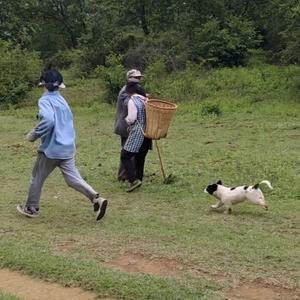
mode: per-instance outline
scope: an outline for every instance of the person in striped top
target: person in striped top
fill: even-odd
[[[144,169],[145,159],[149,149],[151,148],[152,140],[144,137],[144,132],[146,124],[145,101],[147,101],[146,97],[142,95],[143,91],[140,90],[140,85],[136,82],[128,82],[126,85],[126,92],[130,97],[128,103],[128,113],[125,120],[129,127],[129,134],[127,139],[121,150],[121,161],[125,169],[128,176],[128,180],[130,185],[127,192],[130,192],[141,186],[144,174]]]

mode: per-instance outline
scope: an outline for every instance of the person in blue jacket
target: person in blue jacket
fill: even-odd
[[[38,114],[39,120],[38,124],[26,136],[28,141],[33,142],[40,138],[41,143],[38,149],[37,159],[34,165],[26,203],[17,207],[18,212],[25,216],[33,218],[38,216],[42,188],[45,181],[52,171],[57,167],[61,170],[63,176],[67,184],[87,197],[91,201],[96,216],[96,220],[100,220],[105,214],[108,201],[100,196],[81,176],[75,165],[75,132],[73,124],[73,116],[70,108],[64,97],[60,94],[59,89],[65,87],[62,76],[56,69],[48,69],[42,73],[40,85],[44,86],[44,93],[38,102],[39,112]]]

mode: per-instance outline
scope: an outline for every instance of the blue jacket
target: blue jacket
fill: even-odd
[[[31,131],[29,140],[33,141],[41,137],[41,144],[39,147],[38,151],[44,153],[49,159],[71,159],[75,154],[75,131],[73,125],[73,116],[70,108],[63,96],[57,91],[52,92],[45,92],[38,101],[39,113],[38,115],[40,120],[36,127]]]

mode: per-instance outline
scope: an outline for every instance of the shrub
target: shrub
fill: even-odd
[[[26,93],[34,84],[38,78],[40,73],[42,64],[37,53],[35,52],[29,52],[21,49],[15,45],[4,41],[0,41],[0,67],[1,71],[0,76],[0,105],[16,104],[20,102]]]
[[[107,57],[105,66],[98,66],[95,70],[95,74],[103,80],[106,89],[104,97],[106,102],[111,103],[111,104],[116,102],[118,94],[121,88],[125,81],[125,76],[126,72],[124,68],[121,63],[122,57],[119,55],[112,54]]]
[[[59,69],[67,69],[74,66],[79,63],[80,58],[81,54],[81,51],[77,49],[72,49],[74,50],[70,50],[60,51],[51,58],[48,60]]]
[[[152,34],[146,36],[131,32],[132,33],[127,35],[127,43],[122,42],[122,45],[126,44],[127,48],[125,46],[121,47],[124,53],[123,60],[124,65],[128,68],[137,68],[144,71],[149,66],[157,61],[161,61],[165,63],[166,69],[169,72],[185,69],[188,58],[188,48],[186,42],[182,36],[179,36],[179,33],[174,31],[168,30],[169,31]]]
[[[195,55],[201,57],[207,65],[214,67],[219,67],[230,66],[228,67],[243,65],[248,57],[248,51],[256,46],[260,43],[261,39],[256,32],[253,24],[250,22],[242,20],[237,17],[231,17],[224,25],[216,19],[211,19],[202,27],[196,31],[195,36],[194,47]]]
[[[165,65],[163,61],[161,60],[157,60],[157,61],[149,65],[147,69],[145,71],[145,89],[147,93],[151,93],[153,97],[154,95],[159,96],[161,93],[161,84],[166,80],[166,76],[167,74]]]
[[[202,115],[210,115],[221,116],[222,114],[222,112],[218,104],[210,103],[205,103],[202,107],[201,111]]]

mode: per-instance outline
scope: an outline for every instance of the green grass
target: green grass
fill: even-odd
[[[143,186],[136,192],[129,194],[125,192],[126,186],[116,181],[120,147],[118,137],[113,134],[114,108],[109,105],[93,102],[101,95],[94,84],[88,83],[93,86],[85,103],[79,100],[84,98],[84,89],[76,95],[76,85],[64,91],[67,98],[75,97],[81,103],[71,100],[77,134],[77,165],[84,178],[110,201],[108,211],[103,221],[96,223],[90,206],[83,196],[68,188],[57,170],[48,178],[43,190],[40,217],[32,220],[17,215],[15,207],[17,203],[25,201],[30,176],[36,153],[36,145],[24,141],[24,135],[35,123],[36,108],[30,106],[0,113],[0,163],[1,192],[0,266],[23,270],[29,274],[66,285],[80,286],[88,290],[92,290],[100,296],[127,299],[224,299],[222,293],[232,285],[235,279],[247,281],[257,280],[291,288],[300,288],[299,260],[300,139],[300,104],[288,99],[282,101],[267,99],[258,103],[252,102],[247,98],[209,98],[204,102],[189,102],[180,104],[167,138],[159,141],[166,174],[173,174],[173,182],[166,184],[162,183],[158,158],[155,148],[148,154]],[[264,179],[271,180],[274,190],[263,189],[270,209],[267,213],[262,208],[244,203],[233,207],[233,215],[212,212],[208,207],[216,201],[202,191],[206,185],[221,178],[225,185],[232,186],[257,183]],[[189,267],[180,278],[164,277],[113,270],[104,264],[123,253],[136,253],[148,256],[171,258]],[[203,107],[217,104],[222,114],[218,117],[214,115],[203,115]],[[207,272],[208,276],[194,277],[190,271],[194,268]],[[215,282],[212,274],[223,274],[229,279],[224,282]],[[72,245],[68,251],[59,250],[62,244]]]
[[[5,293],[0,290],[0,300],[22,300],[22,298],[14,296],[14,295],[9,294]]]

